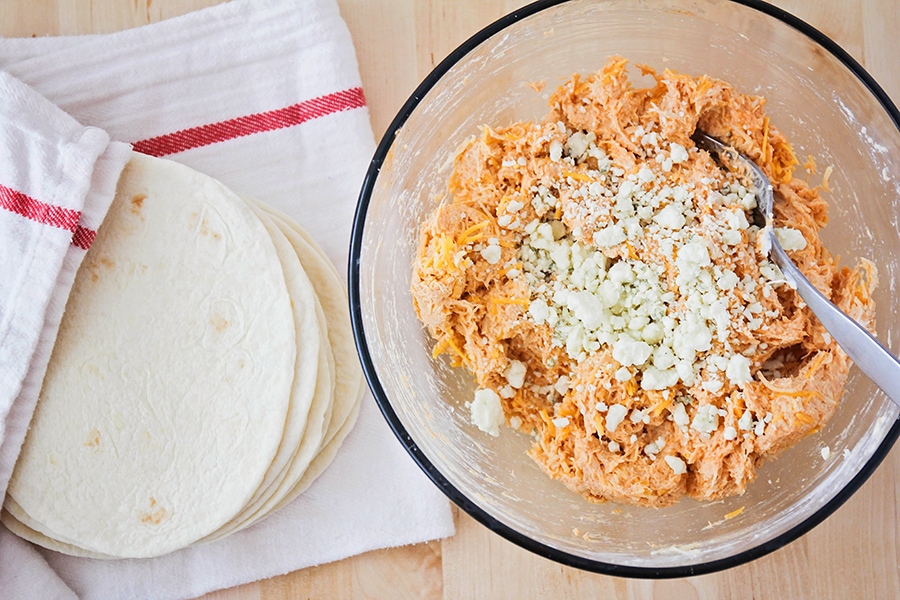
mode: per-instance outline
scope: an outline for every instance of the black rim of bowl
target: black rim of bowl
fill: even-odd
[[[900,433],[900,419],[895,422],[872,457],[836,496],[802,522],[785,532],[757,546],[725,558],[686,566],[657,568],[629,566],[596,561],[555,549],[526,536],[499,521],[475,504],[449,482],[424,454],[406,430],[393,408],[380,382],[369,352],[362,320],[359,283],[360,256],[366,213],[373,188],[398,131],[440,78],[474,48],[503,29],[526,17],[569,0],[540,0],[523,7],[497,20],[466,40],[429,73],[402,107],[387,129],[376,150],[363,182],[352,229],[348,272],[351,319],[356,346],[366,378],[382,413],[394,433],[418,465],[448,498],[477,521],[508,540],[536,554],[568,566],[608,575],[641,578],[675,578],[710,573],[734,567],[773,552],[798,538],[823,521],[849,499],[869,477],[887,455]],[[863,83],[890,116],[896,127],[900,130],[900,113],[885,92],[854,58],[827,36],[802,20],[781,9],[759,0],[730,0],[775,18],[806,35],[837,58]]]

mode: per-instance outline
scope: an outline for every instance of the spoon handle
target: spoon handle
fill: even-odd
[[[798,293],[835,340],[853,361],[894,403],[900,406],[900,361],[875,339],[867,330],[837,307],[812,285],[793,263],[778,243],[772,243],[771,255],[789,282],[794,285]]]

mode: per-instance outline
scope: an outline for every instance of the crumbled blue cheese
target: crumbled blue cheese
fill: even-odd
[[[627,408],[625,406],[618,404],[614,404],[607,409],[605,427],[607,432],[613,433],[625,418],[628,412]]]
[[[566,295],[567,300],[566,305],[569,310],[574,314],[575,318],[583,324],[587,329],[596,329],[603,323],[604,317],[604,305],[600,298],[589,291],[585,290],[572,293]]]
[[[729,359],[726,369],[726,376],[733,384],[740,385],[748,383],[751,379],[750,367],[751,363],[749,358],[738,354],[734,354]]]
[[[665,461],[672,470],[674,474],[678,475],[686,473],[687,470],[685,462],[680,458],[676,456],[672,455],[666,455],[664,458]]]
[[[806,240],[800,231],[792,228],[775,228],[774,231],[775,235],[783,249],[787,251],[801,250],[805,248],[807,244]]]
[[[569,425],[569,417],[558,417],[551,420],[555,427],[559,428],[563,428]]]
[[[716,407],[710,403],[699,407],[696,412],[694,418],[691,423],[690,427],[702,434],[711,434],[718,426],[718,421],[719,415]]]
[[[611,281],[622,284],[635,282],[635,274],[634,270],[629,262],[622,261],[614,264],[609,270],[607,274]]]
[[[653,172],[650,168],[644,166],[639,169],[637,176],[638,180],[642,183],[648,183],[654,180],[655,176]]]
[[[748,221],[747,212],[756,206],[755,193],[727,174],[717,189],[705,189],[690,183],[673,183],[665,173],[691,159],[691,152],[678,143],[664,143],[656,132],[640,130],[632,134],[650,159],[628,174],[596,146],[593,134],[568,131],[558,123],[546,139],[551,160],[588,176],[586,181],[570,172],[551,183],[545,179],[530,188],[529,200],[538,217],[520,228],[524,236],[516,257],[515,276],[526,281],[530,294],[527,318],[551,328],[553,344],[564,349],[570,358],[578,362],[605,348],[619,364],[614,376],[618,382],[637,380],[643,390],[664,392],[680,383],[688,387],[699,384],[708,392],[718,394],[751,381],[750,359],[729,345],[735,331],[758,331],[770,315],[760,307],[744,307],[744,297],[771,297],[773,286],[785,283],[781,272],[767,259],[758,264],[763,278],[740,277],[720,259],[736,252],[735,246],[760,242],[762,231]],[[706,413],[690,425],[709,434],[718,426],[718,414]],[[650,264],[639,259],[641,251],[649,247],[666,259]],[[800,243],[795,231],[784,227],[781,235],[789,247]],[[506,214],[522,210],[515,199],[505,203]],[[621,420],[617,409],[608,418],[615,428]],[[564,224],[574,220],[581,225],[571,230]],[[716,361],[707,360],[715,345]],[[566,196],[577,200],[562,205]],[[554,386],[544,386],[552,396]],[[710,178],[702,186],[714,184]]]
[[[683,207],[673,204],[669,204],[658,212],[653,218],[654,222],[664,228],[674,230],[682,229],[686,222],[686,218],[684,214]]]
[[[688,160],[689,156],[687,151],[685,147],[677,143],[672,142],[674,143],[670,143],[670,156],[672,160],[675,164],[679,164]]]
[[[659,437],[654,441],[652,441],[645,445],[643,450],[645,454],[654,459],[655,459],[657,454],[665,447],[666,443],[664,437]]]
[[[676,262],[679,272],[677,280],[679,287],[686,288],[691,287],[692,281],[699,277],[701,272],[701,268],[710,265],[711,261],[708,248],[706,242],[701,239],[695,239],[683,245],[678,252]]]
[[[587,153],[589,148],[596,139],[596,135],[592,132],[587,134],[580,132],[574,132],[567,140],[565,147],[566,152],[571,158],[580,159],[584,158]]]
[[[786,283],[786,279],[778,266],[770,263],[768,264],[760,265],[760,273],[768,282],[775,283]]]
[[[563,151],[563,145],[557,140],[553,140],[550,144],[549,151],[550,159],[555,162],[559,161],[562,157]]]
[[[623,227],[619,224],[611,224],[593,233],[593,241],[596,246],[601,249],[605,249],[614,247],[627,240],[627,236]]]
[[[692,361],[698,352],[709,350],[711,346],[712,337],[712,333],[710,329],[694,315],[689,314],[686,319],[681,322],[674,331],[672,348],[676,356],[680,359],[686,361]]]
[[[679,427],[682,431],[686,433],[690,420],[685,408],[684,404],[680,402],[676,402],[672,412],[673,420]]]
[[[493,244],[489,244],[480,251],[481,256],[490,264],[496,264],[501,258],[501,249],[499,245]]]
[[[703,389],[711,393],[717,393],[723,388],[724,384],[720,379],[710,378],[700,383]]]
[[[741,417],[739,418],[738,422],[738,426],[740,430],[747,431],[751,430],[752,426],[752,415],[749,410],[745,410]]]
[[[716,280],[716,284],[719,289],[723,291],[731,291],[737,286],[739,279],[735,273],[731,270],[727,270],[722,272]]]
[[[524,382],[527,371],[526,365],[522,362],[517,360],[512,360],[504,372],[504,375],[509,385],[513,388],[520,389],[524,384]]]
[[[642,389],[649,390],[664,390],[675,385],[678,381],[679,377],[678,370],[671,368],[661,370],[651,365],[644,370],[641,382]]]
[[[764,435],[766,423],[761,420],[759,420],[754,423],[753,432],[756,436],[762,436]]]
[[[647,361],[653,350],[651,346],[643,341],[638,341],[626,336],[621,336],[613,345],[613,357],[623,366],[640,365]]]
[[[475,392],[473,401],[470,404],[471,421],[482,431],[495,437],[499,436],[499,428],[503,421],[503,413],[499,395],[490,389],[480,389]]]
[[[535,323],[539,325],[544,323],[548,318],[550,314],[549,306],[545,300],[539,298],[530,302],[528,311]]]
[[[643,421],[646,415],[642,410],[636,408],[632,410],[629,419],[632,423],[638,423]]]

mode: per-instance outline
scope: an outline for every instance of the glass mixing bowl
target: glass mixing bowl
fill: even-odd
[[[885,93],[848,54],[811,26],[765,3],[712,0],[577,1],[530,4],[487,27],[457,49],[426,78],[401,110],[378,147],[362,190],[352,237],[350,271],[351,309],[359,353],[371,388],[390,427],[428,476],[461,508],[500,535],[536,553],[574,567],[616,575],[643,577],[672,577],[710,572],[736,565],[776,549],[806,532],[840,506],[872,473],[900,433],[897,408],[854,367],[839,408],[826,427],[763,466],[745,494],[709,504],[686,499],[664,510],[590,503],[544,475],[526,454],[531,438],[506,427],[497,439],[472,426],[466,404],[475,389],[472,375],[430,355],[434,344],[415,315],[410,292],[411,270],[421,224],[432,213],[446,186],[448,156],[481,125],[540,118],[547,112],[546,99],[525,84],[546,79],[548,92],[577,72],[597,71],[610,55],[694,75],[706,74],[729,81],[742,91],[767,97],[767,114],[792,142],[797,156],[813,155],[820,166],[832,165],[829,226],[821,233],[826,246],[847,264],[868,256],[879,269],[881,285],[876,292],[878,336],[888,347],[900,348],[900,295],[896,289],[900,267],[900,174],[892,157],[900,156],[900,115]]]

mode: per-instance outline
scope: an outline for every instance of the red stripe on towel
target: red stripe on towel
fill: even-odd
[[[75,246],[83,249],[88,250],[92,244],[96,236],[96,231],[80,226],[78,226],[74,232],[72,242]]]
[[[284,108],[244,116],[190,128],[133,143],[134,150],[149,155],[159,157],[259,133],[295,126],[310,120],[365,106],[365,99],[362,88],[355,87],[307,100]],[[60,207],[42,202],[10,188],[0,185],[0,208],[20,215],[33,221],[73,232],[72,245],[88,250],[96,237],[96,231],[78,225],[81,215],[80,211]]]
[[[307,121],[332,114],[365,106],[365,99],[361,87],[356,87],[308,100],[284,108],[244,116],[190,128],[140,141],[133,144],[133,149],[144,154],[158,157],[170,155],[185,151],[258,133],[276,130],[301,124]]]
[[[0,208],[19,215],[35,222],[68,231],[73,233],[72,243],[78,247],[87,250],[93,241],[97,233],[92,230],[82,227],[78,224],[81,217],[81,212],[75,209],[65,208],[42,202],[18,191],[0,184]]]

